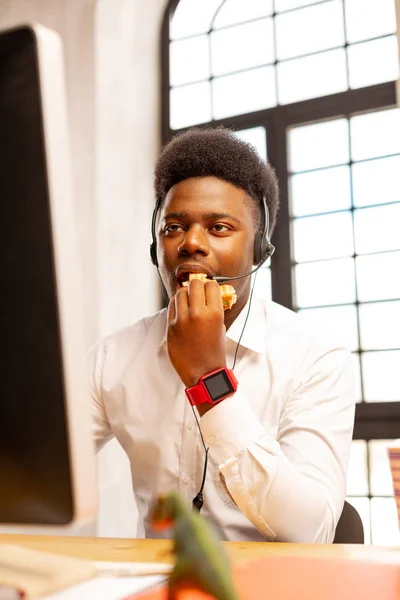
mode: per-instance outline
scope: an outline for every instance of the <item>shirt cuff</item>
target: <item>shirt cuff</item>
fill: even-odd
[[[252,443],[256,441],[261,437],[266,435],[266,432],[244,397],[237,391],[234,395],[221,402],[205,413],[200,420],[200,426],[205,443],[209,446],[214,459],[219,466],[228,460],[239,455]],[[271,437],[271,441],[273,448],[276,444],[278,452],[279,444]]]

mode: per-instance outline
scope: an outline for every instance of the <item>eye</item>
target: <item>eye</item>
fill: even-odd
[[[166,225],[164,229],[164,233],[168,234],[171,233],[180,232],[184,231],[184,229],[182,225],[176,224],[168,224],[170,225]]]
[[[231,229],[230,227],[226,225],[221,223],[217,223],[210,228],[210,230],[215,232],[218,233],[224,233],[232,230]]]

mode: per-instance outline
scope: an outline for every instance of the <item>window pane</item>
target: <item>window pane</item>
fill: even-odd
[[[214,21],[213,26],[215,29],[258,18],[271,15],[273,12],[273,4],[272,0],[246,0],[246,3],[241,0],[227,0],[222,6],[217,15]]]
[[[170,96],[170,120],[172,129],[177,129],[195,124],[207,122],[211,120],[211,106],[209,82],[203,82],[177,88],[172,88]]]
[[[376,303],[359,306],[361,344],[361,348],[365,350],[398,348],[400,350],[400,302],[393,301],[389,302]]]
[[[399,526],[396,505],[394,498],[372,498],[371,503],[372,544],[376,545],[400,545],[400,540]]]
[[[400,252],[395,252],[379,255],[362,256],[356,258],[358,298],[361,302],[381,299],[383,300],[400,298],[400,277],[396,276],[400,273]]]
[[[337,49],[306,57],[278,63],[278,78],[279,104],[287,104],[297,102],[303,100],[332,94],[344,91],[348,88],[346,64],[346,58],[344,49]]]
[[[183,37],[188,37],[195,34],[206,33],[209,31],[213,17],[220,4],[220,0],[203,0],[200,2],[192,0],[180,0],[171,20],[170,27],[170,35],[171,39],[175,39]]]
[[[279,12],[287,10],[291,10],[297,8],[302,7],[320,2],[320,0],[275,0],[275,12]]]
[[[214,76],[222,75],[227,73],[274,62],[274,48],[273,25],[273,20],[270,18],[218,31],[211,32],[211,48],[212,72]]]
[[[358,254],[400,249],[400,203],[375,208],[357,209],[354,214],[355,247]]]
[[[370,518],[370,500],[367,498],[347,497],[346,500],[356,508],[361,518],[363,524],[364,532],[364,543],[369,546],[370,542],[371,535]]]
[[[398,59],[398,49],[396,35],[391,37],[358,44],[348,47],[349,75],[349,87],[355,89],[389,81],[393,81],[397,79],[399,74]]]
[[[170,43],[170,84],[174,86],[210,78],[209,61],[209,49],[208,36],[205,35],[174,42]]]
[[[357,315],[356,307],[353,305],[343,306],[323,308],[305,309],[298,311],[307,317],[307,319],[311,319],[316,325],[325,328],[332,329],[337,337],[351,350],[357,350],[359,345],[358,342]]]
[[[361,375],[361,369],[360,358],[358,354],[353,353],[352,355],[352,359],[354,368],[355,379],[356,395],[356,402],[358,403],[362,401]]]
[[[342,0],[333,0],[326,3],[283,14],[277,16],[275,25],[277,49],[277,59],[281,60],[344,45],[344,34]]]
[[[400,153],[400,109],[390,109],[353,117],[350,120],[352,147],[352,160],[360,160],[393,154]]]
[[[296,301],[295,303],[299,308],[306,307],[353,303],[355,299],[354,263],[353,259],[340,259],[336,260],[296,265],[295,269]]]
[[[400,401],[400,351],[391,351],[367,352],[362,354],[362,371],[363,375],[365,402],[371,402]]]
[[[365,206],[400,201],[400,186],[399,182],[400,164],[400,156],[394,156],[394,157],[372,160],[360,163],[356,163],[352,165],[353,186],[353,201],[355,206]]]
[[[346,256],[350,256],[354,254],[353,240],[352,217],[350,212],[342,212],[323,216],[309,217],[294,220],[293,224],[294,258],[296,262],[300,262],[330,258],[340,258]]]
[[[301,216],[309,214],[315,214],[351,208],[350,181],[350,174],[349,167],[344,166],[338,167],[294,175],[290,177],[291,199],[291,212],[293,216]]]
[[[220,78],[214,79],[212,83],[213,87],[213,96],[214,118],[218,119],[243,113],[251,112],[271,107],[276,105],[275,77],[273,67],[262,67],[262,68]]]
[[[387,450],[388,445],[393,441],[391,440],[374,440],[368,442],[369,452],[370,478],[371,490],[371,494],[375,496],[393,496],[393,486]]]
[[[260,125],[259,127],[255,127],[237,131],[235,132],[236,136],[245,141],[251,144],[257,151],[263,160],[267,161],[267,144],[266,129]]]
[[[290,171],[296,172],[334,165],[348,162],[349,158],[348,127],[348,123],[346,119],[338,119],[289,129],[289,155]]]
[[[368,474],[367,451],[367,443],[363,440],[353,440],[351,444],[347,476],[347,488],[346,493],[351,496],[367,496],[369,493]]]
[[[394,0],[363,0],[345,0],[347,42],[351,43],[365,39],[369,39],[396,32],[396,20]]]

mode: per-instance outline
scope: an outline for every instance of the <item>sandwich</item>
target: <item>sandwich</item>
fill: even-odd
[[[230,309],[236,303],[237,299],[235,288],[231,285],[227,284],[220,285],[221,297],[223,305],[224,310]],[[184,281],[182,284],[186,288],[188,286],[190,281],[194,279],[199,279],[204,282],[208,279],[207,275],[203,273],[190,273],[188,281]]]

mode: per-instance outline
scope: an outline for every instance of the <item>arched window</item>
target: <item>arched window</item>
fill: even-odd
[[[228,125],[253,144],[276,169],[281,189],[281,209],[273,241],[276,248],[271,267],[272,299],[287,307],[311,313],[317,319],[329,319],[346,335],[353,352],[359,383],[359,399],[350,468],[348,493],[359,510],[374,543],[392,543],[397,531],[395,507],[383,440],[400,436],[400,109],[396,108],[396,84],[399,74],[395,0],[175,0],[170,2],[165,15],[162,37],[162,121],[163,143],[177,132],[194,125]],[[265,268],[263,282],[269,282],[269,270]]]
[[[174,130],[200,123],[204,123],[328,95],[361,88],[397,79],[398,64],[394,0],[274,0],[209,0],[203,1],[181,0],[174,11],[170,24],[170,128]]]

